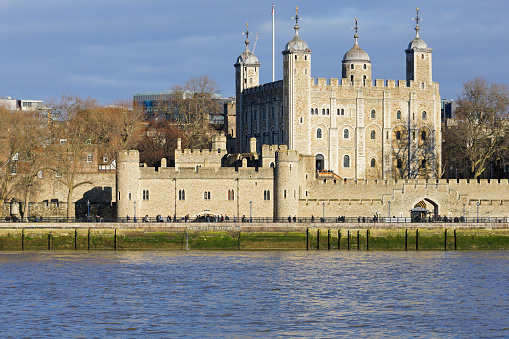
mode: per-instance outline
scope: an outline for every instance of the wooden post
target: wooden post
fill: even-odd
[[[350,250],[350,230],[348,230],[347,233],[347,249]]]
[[[341,250],[341,231],[342,230],[338,229],[338,250]]]
[[[369,229],[367,229],[366,236],[366,250],[369,251],[369,237],[370,233]]]
[[[117,250],[117,230],[115,227],[114,232],[114,249]]]
[[[91,228],[88,228],[87,247],[88,250],[90,250],[90,246],[91,242],[90,240],[91,234]]]
[[[321,249],[320,248],[320,229],[318,229],[317,232],[317,250]]]
[[[360,250],[360,230],[358,230],[357,233],[357,249]]]
[[[76,251],[77,248],[77,229],[75,229],[74,236],[74,247]]]
[[[22,229],[21,240],[21,247],[23,252],[25,249],[25,235],[24,231],[26,230]]]
[[[48,250],[51,250],[51,238],[52,234],[51,233],[51,229],[48,234]]]
[[[420,249],[419,248],[419,231],[420,230],[416,229],[416,250]]]
[[[405,229],[405,250],[408,250],[408,229]]]
[[[445,229],[444,234],[444,251],[447,251],[447,229]]]
[[[456,229],[454,229],[454,250],[457,250],[457,236]]]
[[[331,248],[331,231],[329,228],[328,233],[328,250],[332,249]]]
[[[309,240],[309,228],[306,228],[306,250],[308,250],[310,249],[309,246],[310,248],[309,243],[310,245]]]

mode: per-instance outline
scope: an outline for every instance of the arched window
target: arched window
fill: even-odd
[[[371,132],[371,139],[375,139],[376,137],[376,133],[373,129]]]
[[[396,140],[401,140],[401,132],[400,131],[396,131]]]
[[[403,164],[401,159],[398,159],[397,162],[397,168],[401,169]]]
[[[376,167],[376,161],[373,157],[371,160],[371,164],[370,164],[372,168]]]
[[[363,86],[366,86],[366,75],[364,75],[363,78]]]
[[[185,190],[179,190],[179,200],[185,200]]]
[[[311,115],[315,114],[314,113],[314,109],[312,107],[311,109]]]
[[[401,112],[399,109],[397,112],[397,116],[396,117],[398,120],[401,119]]]
[[[329,109],[326,109],[326,115],[329,115]]]
[[[350,76],[351,84],[352,86],[354,83],[354,76],[352,75]],[[353,65],[352,66],[353,68]]]
[[[354,69],[354,64],[351,64],[350,69]]]
[[[371,118],[374,119],[375,119],[376,115],[376,114],[375,110],[371,110]]]
[[[425,58],[424,54],[421,54],[421,59],[424,59]]]
[[[318,128],[316,133],[316,137],[319,139],[323,138],[322,137],[322,129],[320,128]]]
[[[348,129],[344,129],[344,139],[349,139],[349,131]]]
[[[427,132],[423,131],[421,133],[421,138],[424,142],[425,141],[427,136],[426,137],[426,133]]]
[[[322,115],[325,115],[325,109],[322,109]]]
[[[348,168],[350,167],[350,159],[349,155],[345,155],[343,159],[343,167]]]
[[[422,119],[425,120],[426,120],[427,116],[427,115],[426,111],[423,111],[422,114]]]
[[[363,66],[363,69],[367,69],[367,65],[365,63]]]
[[[340,115],[345,115],[345,111],[346,110],[342,109],[341,108]]]

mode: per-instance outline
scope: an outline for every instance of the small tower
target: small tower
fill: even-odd
[[[275,171],[274,190],[275,202],[274,217],[279,218],[285,218],[289,216],[297,215],[299,211],[298,205],[299,199],[299,153],[296,151],[288,150],[286,146],[282,145],[275,153]]]
[[[295,20],[295,36],[287,43],[283,52],[283,89],[284,93],[283,112],[284,139],[280,143],[288,145],[288,149],[297,150],[305,153],[309,152],[309,144],[307,139],[303,138],[297,138],[296,136],[308,135],[309,121],[310,117],[309,112],[310,107],[309,96],[311,83],[311,51],[306,42],[300,38],[298,20],[301,19],[298,15],[298,8],[297,6]]]
[[[246,45],[244,52],[238,57],[235,65],[236,91],[236,127],[237,131],[252,130],[250,126],[242,126],[248,120],[245,116],[247,113],[245,105],[242,99],[242,94],[245,89],[259,85],[259,70],[260,64],[257,58],[249,49],[249,36],[248,23],[246,23],[246,33],[242,33],[246,35],[245,45]],[[237,152],[242,152],[249,145],[245,145],[245,141],[242,135],[237,135]]]
[[[139,161],[139,154],[138,150],[123,150],[118,153],[117,160],[116,180],[117,184],[117,214],[118,218],[123,218],[129,215],[132,219],[137,212],[137,216],[141,216],[141,209],[139,195],[139,178],[140,174]]]
[[[417,17],[412,19],[416,21],[416,28],[415,26],[416,36],[409,44],[407,50],[405,50],[406,54],[406,80],[417,82],[421,89],[425,89],[431,85],[432,81],[432,53],[433,49],[429,48],[425,42],[420,38],[419,33],[420,29],[419,22],[423,18],[419,18],[419,8],[417,8]]]
[[[352,27],[355,31],[354,37],[355,41],[354,46],[349,51],[345,53],[342,63],[342,78],[346,78],[351,85],[360,86],[365,86],[369,83],[371,83],[371,62],[369,56],[365,51],[361,49],[358,43],[358,21],[355,17],[355,27]]]

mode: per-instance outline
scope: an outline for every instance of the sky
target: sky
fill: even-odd
[[[439,83],[441,98],[456,99],[461,93],[463,82],[482,75],[489,81],[509,83],[509,19],[509,0],[359,0],[355,1],[335,0],[265,0],[249,1],[219,0],[85,0],[0,0],[1,63],[0,72],[0,97],[49,101],[58,98],[64,93],[94,98],[104,105],[131,98],[134,93],[169,90],[173,84],[184,84],[189,77],[206,75],[216,81],[223,97],[234,96],[234,64],[244,48],[246,21],[253,34],[250,38],[252,49],[256,33],[260,33],[254,53],[261,63],[260,83],[272,82],[272,4],[275,3],[276,80],[282,79],[282,53],[285,45],[294,35],[295,6],[299,6],[300,26],[299,34],[312,51],[311,77],[316,78],[337,78],[341,76],[341,63],[343,56],[353,45],[355,18],[359,21],[359,45],[370,55],[373,79],[405,80],[405,50],[415,35],[416,6],[420,8],[420,36],[433,50],[433,80]]]

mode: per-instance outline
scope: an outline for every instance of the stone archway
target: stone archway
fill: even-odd
[[[419,208],[425,209],[428,210],[428,216],[432,217],[436,219],[439,215],[438,210],[438,206],[435,202],[428,198],[424,198],[418,202],[414,205],[414,209]]]

